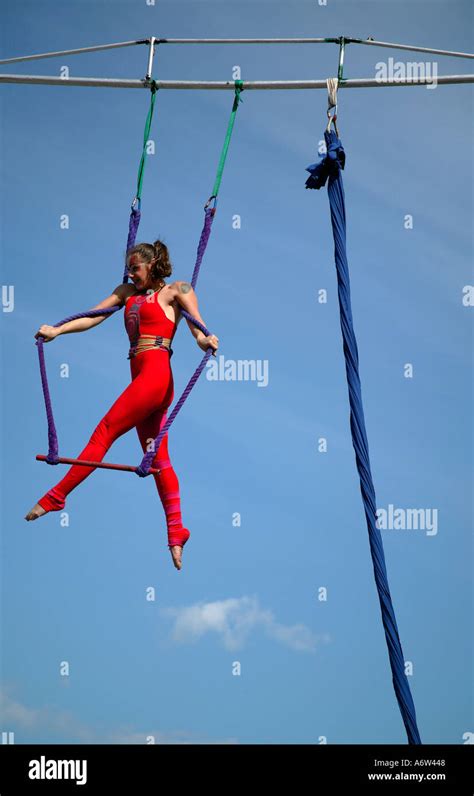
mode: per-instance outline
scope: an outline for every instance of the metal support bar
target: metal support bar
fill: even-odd
[[[86,53],[131,46],[145,44],[149,44],[149,39],[140,40],[94,46],[83,48],[59,51],[50,52],[25,56],[9,58],[0,60],[0,65],[17,62],[35,60],[66,55],[70,55]]]
[[[386,42],[370,39],[365,39],[350,38],[346,37],[345,42],[379,47],[406,50],[418,52],[429,53],[463,58],[474,59],[474,54],[456,51],[452,51],[403,44]]]
[[[341,38],[344,38],[345,43],[352,43],[391,48],[438,54],[454,57],[469,58],[474,58],[474,54],[468,53],[423,47],[412,45],[385,42],[374,40],[370,38],[365,40],[349,37],[337,37],[335,38],[264,38],[257,39],[253,38],[241,39],[222,38],[204,39],[178,39],[174,38],[170,39],[164,38],[156,39],[161,44],[226,44],[230,43],[241,44],[258,44],[289,43],[302,44],[331,43],[340,44]]]
[[[97,87],[138,89],[143,88],[150,88],[150,81],[133,79],[100,78],[80,77],[38,76],[10,74],[0,74],[0,83],[18,83],[51,85]],[[345,80],[339,85],[339,89],[352,88],[364,88],[431,85],[435,82],[440,85],[474,83],[474,74],[458,75],[438,76],[435,81],[429,78],[424,78],[397,80],[383,80],[375,78],[363,79],[351,79]],[[297,80],[293,81],[243,81],[243,90],[280,89],[327,89],[326,80]],[[235,81],[185,81],[161,80],[155,81],[157,89],[201,89],[230,90],[235,91]]]
[[[149,80],[151,79],[153,63],[154,53],[154,49],[156,40],[153,36],[150,41],[148,64],[145,80]]]
[[[226,43],[309,43],[313,44],[322,43],[339,43],[339,38],[326,38],[274,39],[169,39],[154,37],[155,44],[182,44],[213,43],[217,44]],[[117,47],[123,47],[150,43],[150,39],[142,39],[144,40],[131,41],[114,44],[100,45],[83,48],[58,51],[4,59],[0,60],[0,65],[17,62],[67,55],[80,54],[86,52],[105,50]]]
[[[344,38],[346,44],[351,43],[434,54],[473,59],[474,54],[395,43],[384,42],[371,39],[361,39],[349,37],[304,38],[198,38],[184,39],[151,37],[159,44],[312,44],[329,43],[340,44],[342,38]],[[0,59],[0,65],[17,62],[67,55],[78,54],[143,44],[150,44],[150,38],[141,40],[124,42],[74,49],[43,53],[4,59]]]
[[[174,44],[282,44],[308,44],[331,43],[339,44],[340,37],[321,37],[317,38],[311,37],[300,37],[296,38],[202,38],[185,38],[181,39],[177,38],[158,38],[159,43]]]
[[[344,54],[345,50],[345,38],[341,36],[340,43],[339,57],[338,74],[338,81],[342,81],[343,79]]]

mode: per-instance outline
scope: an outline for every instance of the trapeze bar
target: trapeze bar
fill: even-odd
[[[86,53],[131,46],[144,44],[148,44],[150,40],[146,39],[144,40],[139,40],[108,44],[68,50],[50,52],[10,58],[0,60],[0,65],[5,64],[23,61],[35,60],[60,56]]]
[[[67,464],[83,466],[90,466],[104,469],[108,469],[132,472],[136,472],[137,468],[132,466],[108,463],[74,459],[75,458],[58,457],[58,462],[62,464]],[[35,460],[47,462],[47,456],[38,454]],[[149,473],[152,474],[159,474],[161,469],[154,468],[150,468]]]
[[[131,89],[150,88],[150,82],[145,80],[105,78],[73,77],[65,78],[57,76],[40,76],[9,74],[0,74],[0,83],[17,83],[51,85],[120,88],[127,88]],[[348,79],[340,82],[338,88],[373,88],[405,86],[414,86],[474,83],[474,74],[459,75],[437,76],[436,78],[390,79],[369,78],[365,79]],[[327,89],[326,80],[302,80],[300,81],[243,81],[243,89],[248,90],[275,89]],[[235,90],[235,81],[214,82],[210,81],[158,81],[155,82],[157,89],[196,89]]]

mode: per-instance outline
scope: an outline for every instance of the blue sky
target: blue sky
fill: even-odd
[[[406,737],[393,690],[352,444],[327,191],[305,191],[306,166],[315,161],[327,118],[325,91],[246,91],[242,95],[212,233],[197,288],[202,318],[219,337],[224,360],[267,362],[269,381],[212,381],[204,374],[170,432],[170,454],[180,481],[184,524],[192,531],[178,574],[168,553],[163,512],[152,479],[97,470],[68,497],[66,527],[57,513],[26,524],[26,510],[66,472],[35,462],[36,453],[47,451],[47,434],[34,335],[39,326],[94,306],[121,281],[124,251],[149,96],[145,91],[21,85],[2,85],[2,309],[2,730],[13,732],[17,743],[208,743],[406,743]],[[472,307],[463,305],[463,287],[472,284],[472,86],[452,86],[339,90],[339,127],[347,158],[345,173],[348,257],[366,424],[378,507],[437,511],[436,534],[420,528],[382,530],[390,586],[422,740],[426,743],[464,744],[472,731]],[[291,2],[97,2],[40,2],[3,9],[2,57],[157,36],[351,36],[472,52],[472,9],[468,2]],[[210,195],[232,102],[231,92],[163,91],[158,94],[151,136],[157,148],[146,164],[139,241],[166,240],[177,279],[191,279],[206,198]],[[61,453],[77,456],[97,423],[130,380],[122,312],[86,334],[63,336],[45,348]],[[157,48],[155,78],[229,80],[237,64],[244,79],[325,78],[337,75],[338,47],[328,46],[165,46]],[[56,74],[67,64],[71,75],[143,78],[147,61],[146,47],[4,66],[3,73]],[[345,77],[374,77],[377,62],[422,60],[419,54],[349,45],[346,52]],[[177,397],[202,356],[184,322],[175,339],[172,363]],[[133,431],[116,442],[106,459],[138,465],[142,453]],[[445,75],[472,71],[470,61],[423,55]],[[5,286],[15,289],[13,311],[5,311]],[[70,229],[59,229],[60,215],[69,214]],[[327,439],[328,453],[318,452],[318,439]],[[405,363],[413,365],[413,378],[404,377]],[[59,378],[62,364],[69,365],[69,378]],[[318,302],[318,291],[327,290],[327,304]]]

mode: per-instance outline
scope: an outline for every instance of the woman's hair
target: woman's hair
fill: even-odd
[[[148,263],[153,263],[151,271],[151,275],[153,279],[157,279],[170,276],[172,272],[172,267],[167,246],[160,240],[156,240],[153,244],[147,243],[141,243],[137,244],[128,250],[126,257],[126,265],[129,266],[131,256],[135,254],[139,255],[141,259]]]

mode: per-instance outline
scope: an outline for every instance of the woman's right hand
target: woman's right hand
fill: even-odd
[[[44,342],[49,342],[53,340],[57,337],[60,332],[58,327],[51,326],[49,325],[43,324],[39,329],[35,335],[36,339],[40,337],[44,338]]]

